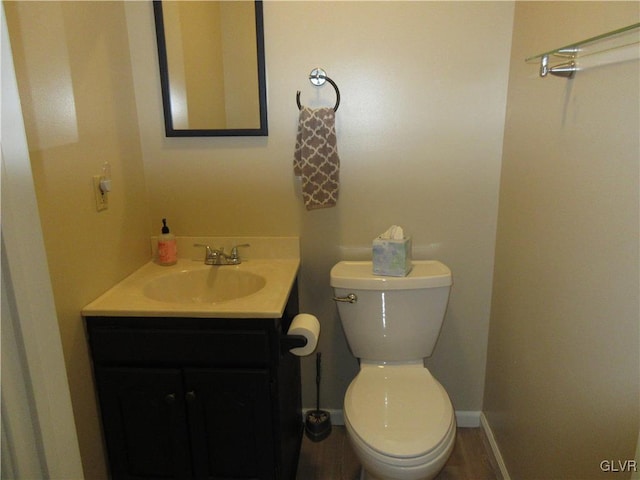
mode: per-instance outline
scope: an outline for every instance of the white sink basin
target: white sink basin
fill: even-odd
[[[259,275],[225,266],[195,270],[185,270],[164,275],[150,280],[143,288],[144,295],[153,300],[176,303],[218,303],[246,297],[257,292],[265,287],[266,279]]]

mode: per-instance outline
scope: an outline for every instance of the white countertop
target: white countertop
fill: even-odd
[[[82,315],[86,317],[94,316],[181,317],[232,318],[281,318],[299,268],[299,259],[257,259],[247,260],[236,266],[207,266],[201,261],[180,258],[176,264],[171,266],[161,266],[154,262],[149,262],[82,309]],[[241,270],[259,275],[266,279],[266,285],[260,290],[250,295],[241,298],[215,303],[177,303],[154,300],[144,295],[144,287],[153,279],[187,270],[216,268]]]
[[[153,261],[146,264],[83,308],[82,315],[86,317],[102,316],[233,318],[280,318],[283,314],[288,298],[295,281],[300,264],[299,255],[299,242],[297,237],[177,237],[179,257],[178,262],[171,266],[162,266]],[[144,294],[145,286],[155,279],[184,272],[208,269],[220,269],[242,271],[261,276],[266,280],[265,286],[256,292],[243,297],[214,303],[160,301]],[[237,265],[209,266],[204,264],[204,250],[199,247],[193,247],[193,243],[206,243],[215,248],[226,245],[229,252],[231,245],[250,243],[251,247],[241,250],[242,263]],[[151,238],[152,250],[155,254],[155,239]]]

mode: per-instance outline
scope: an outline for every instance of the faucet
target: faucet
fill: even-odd
[[[194,246],[199,247],[204,247],[206,250],[204,263],[207,265],[215,265],[219,266],[226,265],[239,265],[241,261],[238,251],[238,247],[249,247],[249,244],[242,244],[234,246],[228,257],[224,252],[224,247],[220,247],[219,249],[212,249],[209,245],[196,243]]]

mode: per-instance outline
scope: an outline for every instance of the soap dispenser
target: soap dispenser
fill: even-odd
[[[170,231],[167,225],[167,221],[164,217],[162,220],[163,225],[161,233],[158,238],[158,262],[162,265],[174,265],[177,261],[177,248],[175,236]]]

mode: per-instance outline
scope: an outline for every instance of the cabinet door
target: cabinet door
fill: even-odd
[[[96,368],[96,376],[102,414],[105,438],[109,455],[111,473],[113,480],[171,479],[182,480],[193,478],[191,463],[181,370],[171,369],[103,368]]]
[[[192,447],[194,451],[194,468],[196,478],[203,480],[225,480],[229,479],[248,480],[272,480],[277,478],[275,456],[276,449],[274,441],[269,375],[267,370],[249,370],[199,369],[197,370],[185,370],[185,382],[189,422],[192,432]]]

